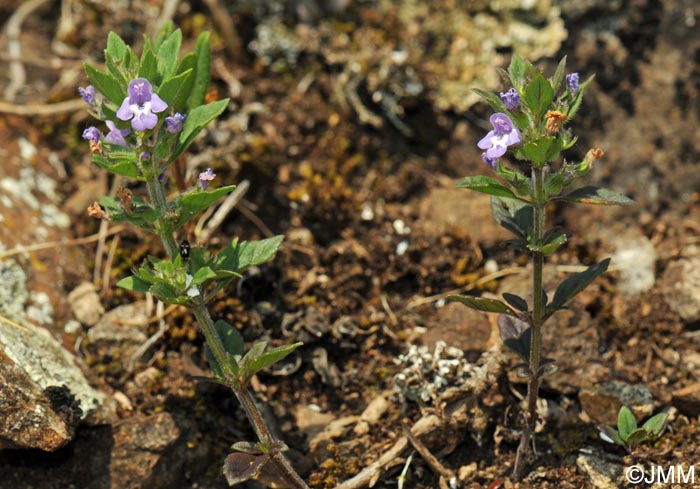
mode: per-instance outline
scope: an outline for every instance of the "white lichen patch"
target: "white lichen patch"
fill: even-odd
[[[408,353],[399,356],[395,362],[404,368],[394,376],[393,394],[403,402],[409,400],[429,404],[433,404],[444,395],[449,388],[460,388],[473,374],[476,368],[464,356],[463,350],[447,346],[443,341],[438,341],[435,346],[435,350],[431,353],[427,346],[410,345]]]

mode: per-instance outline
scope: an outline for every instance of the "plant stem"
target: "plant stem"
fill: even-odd
[[[193,313],[205,337],[207,344],[211,350],[217,364],[227,377],[229,386],[242,406],[250,423],[253,427],[260,442],[267,446],[271,447],[270,453],[272,461],[291,486],[297,489],[309,489],[305,482],[298,474],[281,452],[279,447],[274,444],[274,439],[265,423],[264,419],[252,396],[245,385],[241,386],[235,380],[227,360],[227,355],[221,339],[215,328],[214,323],[201,295],[198,295],[191,307]],[[146,180],[150,199],[158,211],[159,218],[156,224],[156,229],[171,260],[175,258],[179,251],[177,243],[169,229],[168,223],[164,219],[167,203],[163,186],[158,180],[157,174],[153,173]]]
[[[537,405],[540,377],[541,345],[541,328],[544,316],[543,289],[543,278],[544,256],[541,252],[533,251],[533,271],[531,333],[530,355],[528,372],[527,401],[527,409],[524,415],[524,426],[513,469],[513,478],[517,481],[521,480],[525,461],[528,454],[531,440],[537,418]],[[546,198],[544,186],[544,168],[537,168],[533,166],[532,171],[533,190],[532,194],[534,234],[533,241],[538,246],[542,245],[544,235]]]

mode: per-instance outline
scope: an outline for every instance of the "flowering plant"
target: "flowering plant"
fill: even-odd
[[[477,143],[484,152],[481,157],[493,169],[500,180],[487,176],[471,176],[457,182],[457,186],[492,195],[492,213],[497,222],[515,236],[510,247],[532,255],[532,293],[530,302],[514,294],[505,293],[502,300],[470,296],[453,296],[449,298],[477,310],[500,313],[498,323],[504,343],[521,357],[528,378],[527,404],[522,435],[514,463],[513,477],[520,480],[537,418],[537,399],[542,376],[553,370],[553,360],[541,357],[541,331],[544,323],[607,269],[610,259],[605,260],[563,280],[556,289],[551,300],[543,287],[543,269],[545,257],[553,255],[567,240],[566,234],[555,229],[545,229],[545,213],[547,204],[554,201],[610,205],[633,203],[629,198],[609,190],[588,185],[569,192],[568,187],[578,178],[587,174],[593,165],[604,153],[598,149],[590,149],[581,162],[560,161],[560,155],[577,142],[566,125],[579,110],[583,96],[594,77],[581,83],[577,73],[565,74],[566,57],[561,60],[553,77],[548,79],[535,67],[514,55],[508,69],[502,73],[511,86],[507,91],[499,94],[477,91],[496,112],[489,118],[493,129]],[[516,159],[529,163],[530,175],[504,164],[500,160],[509,150]]]
[[[258,436],[258,443],[240,442],[233,447],[239,451],[228,456],[224,465],[224,474],[231,485],[256,476],[268,461],[285,480],[286,487],[307,488],[305,484],[282,454],[284,443],[274,439],[248,389],[251,379],[255,373],[281,360],[302,344],[296,343],[267,349],[265,342],[255,344],[246,353],[243,338],[234,327],[222,320],[213,320],[206,305],[224,287],[250,267],[272,259],[281,243],[282,236],[256,241],[241,241],[234,239],[215,255],[200,246],[191,246],[181,230],[188,221],[234,189],[234,185],[209,188],[216,175],[209,167],[189,189],[173,196],[167,193],[167,171],[176,158],[182,155],[201,131],[227,108],[228,99],[205,103],[210,77],[209,35],[205,33],[198,38],[195,50],[180,57],[182,33],[167,23],[153,40],[146,38],[140,58],[116,33],[110,33],[105,52],[105,71],[86,63],[85,68],[91,85],[78,91],[97,119],[104,121],[109,131],[104,135],[95,125],[84,129],[83,136],[90,144],[93,162],[109,172],[145,183],[147,198],[140,197],[124,187],[115,196],[104,197],[88,209],[89,215],[114,222],[127,222],[158,235],[167,254],[163,258],[151,257],[129,276],[119,281],[117,285],[130,290],[150,293],[157,299],[166,303],[184,305],[191,309],[206,339],[206,353],[216,381],[230,387],[242,405]]]

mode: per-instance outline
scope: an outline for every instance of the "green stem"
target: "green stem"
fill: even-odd
[[[255,403],[252,396],[245,385],[240,385],[230,368],[225,348],[220,337],[215,328],[214,323],[201,295],[198,295],[191,307],[193,313],[205,337],[207,344],[211,350],[217,364],[227,377],[229,386],[242,406],[259,439],[263,444],[272,448],[270,452],[272,461],[294,489],[310,489],[281,452],[269,430],[259,409]],[[149,196],[158,213],[159,218],[156,223],[156,229],[171,260],[177,256],[179,249],[176,241],[165,218],[167,207],[167,202],[163,186],[159,181],[156,172],[148,171],[146,180]]]
[[[530,358],[528,371],[527,402],[527,408],[524,414],[525,419],[521,438],[516,455],[513,471],[513,478],[517,481],[521,480],[525,461],[528,454],[531,440],[537,418],[537,403],[540,380],[541,342],[541,328],[545,312],[543,282],[544,255],[536,250],[533,254],[533,271],[532,304]],[[533,167],[532,172],[533,187],[532,198],[534,227],[533,232],[533,241],[537,246],[541,246],[544,238],[546,196],[544,186],[545,169]]]

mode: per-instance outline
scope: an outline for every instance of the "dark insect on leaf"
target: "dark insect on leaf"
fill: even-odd
[[[179,250],[181,258],[185,260],[189,258],[191,248],[189,243],[187,239],[185,239],[181,242]]]

